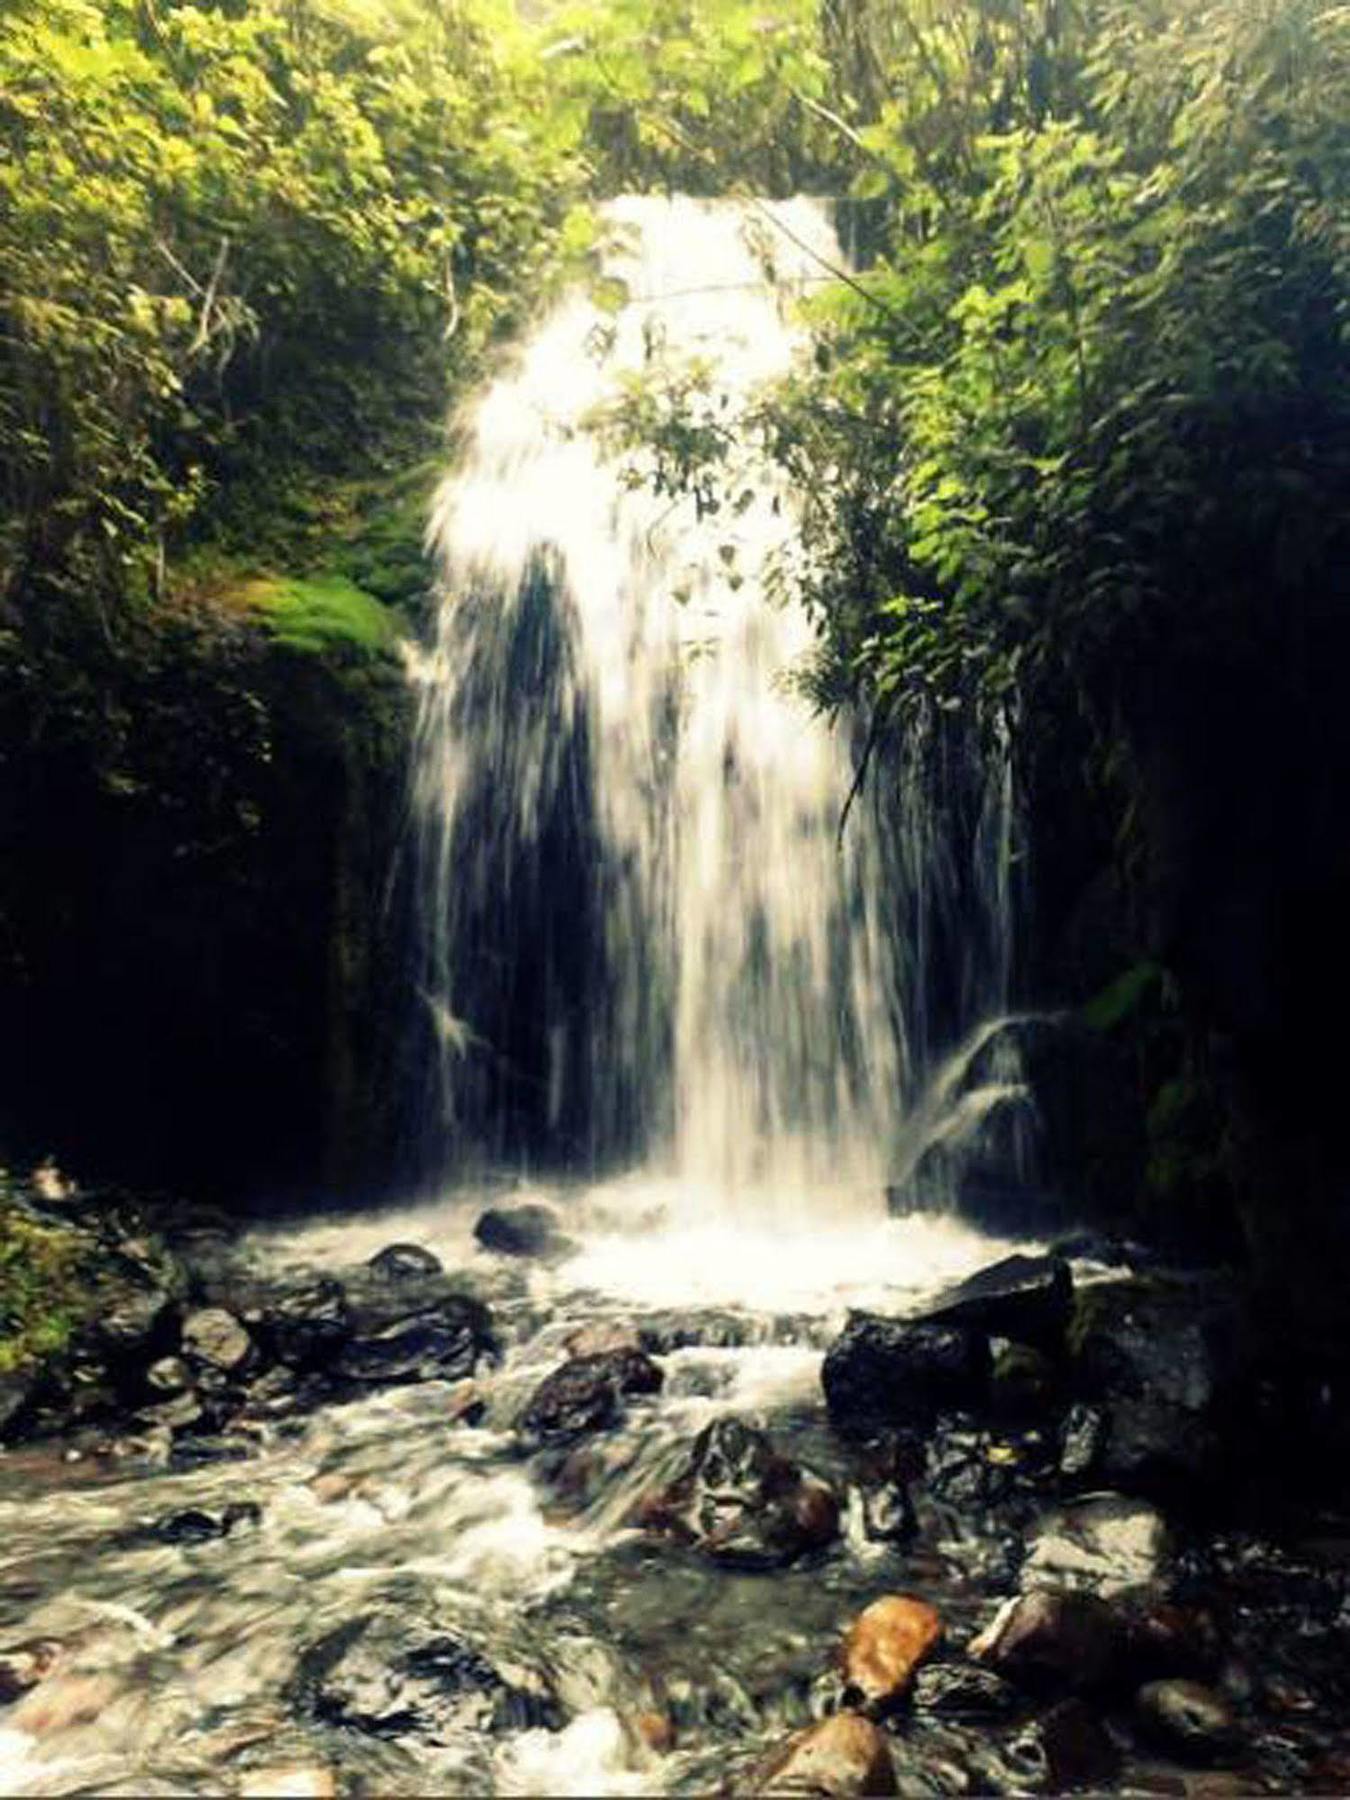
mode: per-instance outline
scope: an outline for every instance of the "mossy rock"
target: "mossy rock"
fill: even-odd
[[[401,620],[390,608],[344,576],[328,574],[308,577],[264,576],[245,583],[238,594],[241,605],[257,615],[274,641],[292,650],[317,655],[332,653],[366,655],[392,654],[402,630]]]
[[[0,1377],[29,1369],[64,1350],[87,1317],[90,1303],[89,1268],[90,1243],[84,1233],[35,1219],[22,1207],[0,1198]]]

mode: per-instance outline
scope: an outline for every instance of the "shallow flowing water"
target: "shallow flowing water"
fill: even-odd
[[[721,1411],[761,1418],[796,1458],[831,1472],[818,1379],[822,1350],[851,1303],[908,1308],[1000,1249],[946,1222],[898,1221],[862,1230],[765,1233],[738,1226],[650,1227],[672,1197],[662,1184],[629,1183],[561,1196],[578,1253],[553,1269],[492,1257],[474,1247],[470,1229],[483,1197],[348,1220],[319,1220],[257,1234],[239,1252],[254,1267],[350,1268],[393,1240],[423,1243],[489,1301],[508,1348],[501,1368],[482,1377],[488,1415],[482,1427],[451,1423],[447,1383],[425,1382],[259,1431],[254,1456],[181,1473],[125,1468],[97,1456],[66,1464],[57,1452],[10,1452],[0,1510],[0,1607],[5,1641],[49,1637],[74,1648],[59,1671],[12,1711],[0,1737],[0,1789],[34,1794],[229,1792],[254,1769],[324,1765],[352,1792],[620,1793],[702,1789],[728,1756],[741,1759],[811,1714],[811,1692],[841,1621],[890,1581],[895,1555],[851,1537],[822,1564],[770,1575],[732,1573],[635,1532],[628,1518],[637,1497],[669,1476],[699,1429]],[[534,1674],[558,1695],[563,1715],[552,1730],[464,1731],[440,1743],[367,1736],[308,1717],[297,1685],[304,1650],[336,1626],[373,1613],[407,1635],[431,1625]],[[521,1452],[510,1423],[540,1379],[563,1360],[569,1331],[607,1319],[642,1324],[666,1307],[722,1341],[670,1351],[661,1395],[630,1403],[623,1426],[604,1436],[582,1492],[565,1492]],[[246,1499],[262,1511],[222,1540],[186,1546],[133,1540],[137,1530],[189,1507],[211,1510]],[[635,1735],[634,1721],[653,1711],[673,1720],[676,1747],[660,1756]]]

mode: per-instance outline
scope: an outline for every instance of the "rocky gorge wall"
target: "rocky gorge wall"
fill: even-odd
[[[7,1158],[20,1167],[48,1154],[91,1177],[265,1204],[286,1193],[357,1193],[388,1174],[395,1129],[393,1063],[403,967],[397,870],[409,723],[406,687],[391,641],[308,640],[215,607],[187,607],[72,657],[65,646],[9,643],[0,671],[0,1074],[0,1136]]]

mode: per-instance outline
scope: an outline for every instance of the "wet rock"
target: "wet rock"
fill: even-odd
[[[115,1365],[134,1359],[146,1362],[158,1351],[169,1348],[177,1316],[178,1286],[170,1271],[149,1259],[119,1250],[104,1253],[96,1289],[97,1317],[90,1334],[91,1345]]]
[[[293,1370],[325,1372],[351,1336],[351,1320],[345,1292],[340,1282],[323,1276],[292,1288],[266,1294],[257,1310],[257,1326],[263,1342],[275,1358]],[[246,1323],[253,1322],[246,1314]]]
[[[940,1410],[957,1410],[980,1403],[988,1392],[989,1348],[986,1338],[958,1326],[905,1323],[858,1311],[851,1312],[845,1329],[828,1350],[822,1368],[822,1383],[832,1424],[847,1432],[867,1431],[890,1425],[927,1428]]]
[[[384,1248],[369,1259],[368,1267],[376,1275],[385,1280],[396,1282],[441,1274],[443,1265],[434,1254],[422,1246],[410,1243],[395,1243]]]
[[[531,1398],[521,1419],[521,1429],[527,1438],[542,1444],[560,1444],[613,1425],[621,1415],[624,1396],[656,1393],[665,1379],[659,1366],[642,1351],[622,1350],[574,1358],[548,1376]]]
[[[912,1689],[913,1705],[917,1711],[958,1718],[995,1718],[1016,1710],[1021,1703],[1017,1690],[1007,1681],[993,1671],[971,1663],[937,1663],[918,1669]]]
[[[248,1331],[231,1313],[222,1308],[208,1307],[191,1312],[183,1321],[181,1339],[182,1355],[190,1362],[229,1374],[240,1372],[252,1357],[253,1343]]]
[[[60,1658],[62,1647],[55,1639],[36,1639],[0,1651],[0,1705],[10,1704],[34,1688],[54,1670]]]
[[[1106,1415],[1102,1408],[1076,1402],[1068,1411],[1061,1428],[1058,1466],[1061,1475],[1071,1484],[1078,1484],[1098,1463],[1105,1445],[1108,1427]]]
[[[639,1509],[639,1522],[649,1529],[670,1533],[718,1561],[750,1569],[781,1567],[832,1542],[838,1533],[839,1518],[836,1497],[826,1485],[780,1454],[761,1429],[731,1415],[712,1420],[695,1441],[687,1469],[663,1491],[647,1498]]]
[[[1147,1500],[1112,1494],[1093,1495],[1045,1516],[1032,1539],[1022,1573],[1022,1588],[1081,1588],[1107,1598],[1132,1591],[1165,1589],[1171,1570],[1174,1543],[1163,1515]]]
[[[574,1253],[577,1245],[562,1230],[556,1213],[549,1207],[539,1204],[525,1204],[514,1208],[490,1209],[480,1217],[474,1228],[474,1235],[482,1247],[497,1254],[555,1260]]]
[[[481,1358],[495,1354],[497,1346],[486,1307],[465,1295],[447,1296],[433,1314],[401,1320],[383,1331],[348,1342],[333,1360],[332,1371],[341,1379],[363,1384],[392,1384],[425,1379],[462,1380],[473,1375]]]
[[[186,1391],[161,1402],[141,1407],[137,1417],[150,1426],[163,1428],[175,1433],[195,1428],[206,1421],[206,1412],[200,1399],[193,1391]]]
[[[870,1721],[854,1713],[842,1711],[797,1735],[779,1754],[760,1768],[749,1789],[751,1793],[824,1795],[834,1797],[895,1795],[897,1789],[894,1766],[886,1734]]]
[[[227,1504],[219,1513],[199,1509],[186,1509],[166,1516],[146,1526],[132,1537],[174,1545],[194,1545],[222,1539],[239,1529],[260,1524],[262,1516],[261,1506],[254,1502],[236,1502]]]
[[[1181,1760],[1202,1764],[1215,1762],[1230,1754],[1240,1742],[1237,1722],[1229,1701],[1216,1689],[1192,1680],[1172,1679],[1150,1682],[1140,1689],[1135,1702],[1136,1718],[1141,1737],[1153,1747]]]
[[[869,1605],[850,1626],[843,1641],[841,1657],[845,1684],[845,1704],[879,1710],[889,1708],[905,1694],[918,1667],[936,1646],[943,1632],[939,1612],[926,1602],[909,1596],[887,1595]]]
[[[1073,1286],[1069,1264],[1061,1257],[1016,1254],[996,1262],[940,1295],[921,1315],[925,1320],[1043,1348],[1059,1348],[1072,1312]]]
[[[909,1489],[903,1481],[893,1480],[876,1487],[864,1490],[862,1496],[862,1518],[864,1535],[869,1542],[906,1543],[917,1534],[918,1525]]]
[[[1012,1599],[1003,1606],[992,1623],[969,1647],[971,1656],[1030,1691],[1061,1690],[1088,1692],[1105,1687],[1118,1677],[1131,1649],[1128,1623],[1111,1605],[1094,1594],[1076,1591],[1037,1590]]]
[[[402,1619],[356,1620],[337,1629],[303,1654],[295,1686],[302,1703],[323,1721],[381,1737],[420,1736],[440,1741],[453,1732],[547,1728],[561,1722],[557,1704],[541,1682],[537,1688],[507,1678],[484,1654],[454,1635],[410,1632]]]
[[[145,1385],[150,1392],[167,1398],[183,1393],[191,1386],[191,1375],[185,1363],[178,1356],[168,1356],[159,1359],[146,1370]]]
[[[924,1475],[927,1490],[935,1498],[965,1514],[989,1514],[1015,1501],[1030,1506],[1039,1465],[1036,1453],[1042,1447],[1033,1442],[1026,1444],[974,1427],[960,1419],[942,1419],[927,1446]]]
[[[1036,1785],[1046,1792],[1100,1791],[1113,1785],[1121,1766],[1121,1752],[1097,1715],[1079,1699],[1067,1699],[1058,1703],[1020,1734],[1013,1747],[1018,1760],[1036,1770]]]

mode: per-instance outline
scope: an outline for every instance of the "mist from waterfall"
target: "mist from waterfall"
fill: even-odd
[[[906,1119],[917,1118],[941,1048],[1007,1005],[1014,805],[1005,740],[965,749],[953,802],[934,795],[953,734],[922,725],[899,756],[879,761],[868,798],[838,833],[856,751],[846,730],[813,713],[793,682],[813,644],[812,624],[793,597],[794,505],[781,476],[741,423],[762,384],[789,376],[804,347],[797,301],[843,258],[824,203],[639,198],[610,203],[608,276],[627,291],[616,311],[577,291],[547,317],[460,422],[461,454],[438,495],[430,530],[441,594],[433,642],[412,657],[420,697],[413,782],[421,906],[419,990],[434,1042],[420,1120],[425,1166],[517,1163],[602,1175],[642,1167],[720,1209],[769,1193],[779,1209],[822,1192],[872,1208],[906,1157]],[[735,452],[734,499],[655,492],[593,426],[598,411],[654,366],[701,370],[700,415]]]

